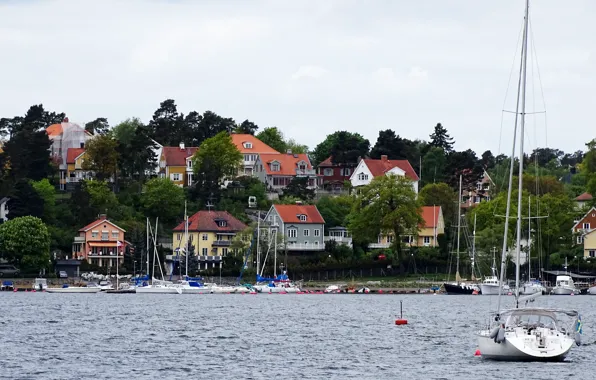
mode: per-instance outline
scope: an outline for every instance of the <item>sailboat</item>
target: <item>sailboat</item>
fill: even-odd
[[[517,219],[516,274],[515,289],[515,308],[507,310],[501,310],[501,302],[502,290],[499,291],[496,314],[485,330],[478,332],[478,347],[483,359],[518,361],[563,361],[575,343],[580,346],[581,342],[582,325],[581,318],[576,310],[540,308],[520,307],[520,303],[531,301],[539,297],[541,293],[520,297],[520,244],[522,215],[521,215],[524,148],[523,150],[524,134],[526,86],[526,71],[528,31],[529,0],[526,0],[524,22],[520,77],[517,94],[516,119],[513,140],[513,151],[511,156],[502,255],[500,278],[502,283],[506,260],[508,227],[510,214],[514,165],[515,147],[518,117],[520,121],[520,138]],[[567,318],[567,325],[563,320]]]
[[[461,218],[461,205],[462,201],[461,197],[462,189],[462,176],[460,175],[459,187],[458,210],[457,238],[456,261],[456,269],[455,282],[451,283],[447,282],[443,284],[443,286],[447,294],[450,295],[467,294],[467,295],[480,293],[479,287],[475,284],[469,284],[462,281],[459,271],[459,264],[460,242]]]

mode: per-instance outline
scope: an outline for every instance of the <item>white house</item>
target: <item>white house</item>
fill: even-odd
[[[418,188],[419,178],[408,160],[389,160],[386,155],[382,155],[380,159],[361,159],[350,178],[350,182],[354,188],[370,184],[373,178],[383,175],[393,174],[395,175],[404,176],[412,180],[415,192],[418,193]]]

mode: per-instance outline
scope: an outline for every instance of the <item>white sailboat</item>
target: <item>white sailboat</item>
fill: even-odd
[[[496,313],[492,322],[497,326],[488,325],[486,329],[478,332],[478,347],[483,358],[497,360],[522,361],[563,361],[574,344],[581,344],[580,335],[582,331],[581,318],[576,310],[519,307],[520,302],[527,302],[539,297],[541,293],[520,297],[520,253],[522,188],[524,152],[523,148],[524,136],[526,86],[526,69],[528,38],[528,32],[529,0],[526,0],[525,10],[520,78],[518,87],[513,149],[511,157],[501,265],[500,279],[502,283],[506,260],[507,246],[508,224],[510,215],[515,147],[518,116],[520,121],[519,177],[518,184],[516,270],[515,301],[515,309],[501,310],[501,299],[502,291],[499,291]],[[563,318],[569,318],[568,325],[564,325]]]

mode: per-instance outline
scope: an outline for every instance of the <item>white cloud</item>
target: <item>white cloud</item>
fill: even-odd
[[[327,72],[327,70],[321,67],[312,65],[305,65],[299,67],[297,71],[291,75],[292,80],[299,80],[305,78],[313,78],[315,79],[323,77]]]

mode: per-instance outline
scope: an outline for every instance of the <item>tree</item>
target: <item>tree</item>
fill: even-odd
[[[485,170],[489,170],[493,168],[496,164],[496,160],[491,151],[487,150],[482,154],[481,159],[482,165]]]
[[[460,174],[462,177],[462,189],[466,189],[475,188],[477,182],[481,177],[483,170],[480,160],[476,156],[476,154],[473,150],[469,149],[461,152],[451,152],[447,157],[446,173],[452,173],[446,178],[446,182],[454,188],[458,188]]]
[[[86,156],[82,164],[83,170],[93,171],[97,179],[101,181],[108,179],[115,174],[118,167],[118,162],[119,154],[117,149],[118,143],[111,137],[107,135],[99,135],[87,141],[85,154]]]
[[[276,127],[268,127],[259,132],[256,137],[264,143],[277,151],[284,154],[287,150],[287,144],[284,139],[284,137],[280,130]]]
[[[211,193],[219,196],[224,178],[231,178],[236,176],[243,156],[234,144],[231,137],[228,132],[222,131],[215,136],[207,139],[202,143],[192,159],[196,183],[194,188],[202,190],[202,199],[204,202]]]
[[[0,251],[6,259],[18,266],[22,271],[26,273],[32,270],[37,270],[48,267],[50,256],[50,235],[47,228],[40,218],[29,216],[24,216],[9,221],[0,225]]]
[[[211,138],[222,132],[232,133],[236,127],[235,119],[222,117],[211,111],[205,111],[200,119],[198,127],[192,132],[197,146],[207,139]]]
[[[443,181],[445,177],[446,159],[445,153],[442,148],[432,146],[428,151],[423,158],[422,163],[422,179],[425,184],[429,184]]]
[[[168,99],[160,103],[160,107],[155,111],[152,119],[149,123],[150,137],[166,146],[177,145],[182,141],[175,141],[174,138],[179,135],[179,132],[183,118],[177,111],[177,107],[173,99]]]
[[[387,155],[389,159],[395,160],[402,159],[412,161],[416,161],[419,159],[413,160],[413,145],[412,141],[402,138],[392,130],[388,129],[383,131],[379,131],[379,135],[375,144],[370,152],[370,157],[374,159],[380,159],[382,155]],[[413,164],[416,162],[410,162]]]
[[[157,146],[151,136],[151,128],[144,124],[137,118],[133,118],[125,121],[114,127],[113,134],[118,141],[117,151],[120,157],[119,164],[119,169],[125,177],[131,178],[138,178],[142,181],[148,173],[156,167],[157,163],[157,158],[155,152]]]
[[[65,114],[61,113],[49,112],[45,110],[42,104],[34,105],[30,107],[24,117],[17,116],[11,119],[1,119],[3,120],[2,124],[6,126],[11,137],[15,134],[23,132],[36,132],[45,130],[45,128],[52,124],[61,123],[65,118]]]
[[[334,136],[334,140],[331,145],[330,152],[332,163],[344,165],[351,164],[357,164],[359,159],[367,156],[370,148],[370,142],[357,133],[352,133],[345,131],[338,131]]]
[[[429,145],[442,148],[446,153],[451,153],[453,150],[454,141],[452,137],[450,137],[446,129],[439,122],[434,128],[434,132],[430,136],[431,141]]]
[[[108,123],[107,118],[98,118],[94,120],[85,124],[85,130],[90,133],[94,135],[104,135],[108,133],[110,128]]]
[[[89,194],[89,205],[94,212],[95,216],[98,214],[106,214],[110,211],[116,210],[119,204],[115,194],[111,191],[106,182],[97,180],[85,180],[82,185],[82,190]]]
[[[44,180],[33,182],[31,183],[32,187],[43,201],[43,210],[42,219],[44,222],[49,224],[54,222],[56,217],[56,190],[54,186],[46,179],[42,179]]]
[[[418,197],[422,205],[427,206],[441,206],[443,212],[443,216],[446,226],[451,225],[451,221],[456,220],[457,214],[457,206],[458,194],[450,186],[445,183],[429,183],[420,190]],[[449,231],[448,226],[445,230]]]
[[[308,146],[297,143],[293,138],[291,138],[287,140],[286,145],[286,151],[290,151],[294,154],[306,154],[308,151]]]
[[[316,206],[325,221],[325,227],[326,229],[339,226],[346,227],[348,223],[348,217],[352,208],[354,199],[353,196],[345,196],[331,197],[327,196],[323,197],[317,201]]]
[[[167,178],[153,178],[146,183],[144,192],[141,196],[141,201],[144,208],[145,214],[153,218],[158,217],[166,224],[172,223],[183,214],[185,195],[183,189]]]
[[[25,129],[13,134],[10,140],[5,144],[4,149],[10,163],[10,176],[15,180],[22,178],[32,179],[36,181],[49,177],[55,172],[55,168],[51,165],[51,161],[49,153],[51,143],[45,130],[36,131]]]
[[[245,134],[249,134],[254,135],[259,128],[256,124],[248,120],[246,120],[239,124],[238,124],[235,130],[236,133]]]
[[[44,200],[31,184],[31,181],[26,179],[19,179],[14,186],[14,191],[8,203],[9,212],[8,217],[12,219],[25,216],[33,216],[41,218],[44,212]]]
[[[315,195],[314,189],[309,189],[309,177],[301,177],[296,176],[292,180],[283,190],[283,197],[294,197],[298,198],[302,200],[312,200]]]
[[[410,180],[403,176],[388,175],[374,178],[371,183],[363,188],[356,198],[351,212],[348,218],[348,226],[356,240],[365,240],[372,241],[376,239],[380,233],[392,234],[394,239],[393,249],[395,257],[402,268],[405,260],[402,248],[402,240],[404,235],[417,235],[418,227],[423,221],[421,214],[421,208]]]

